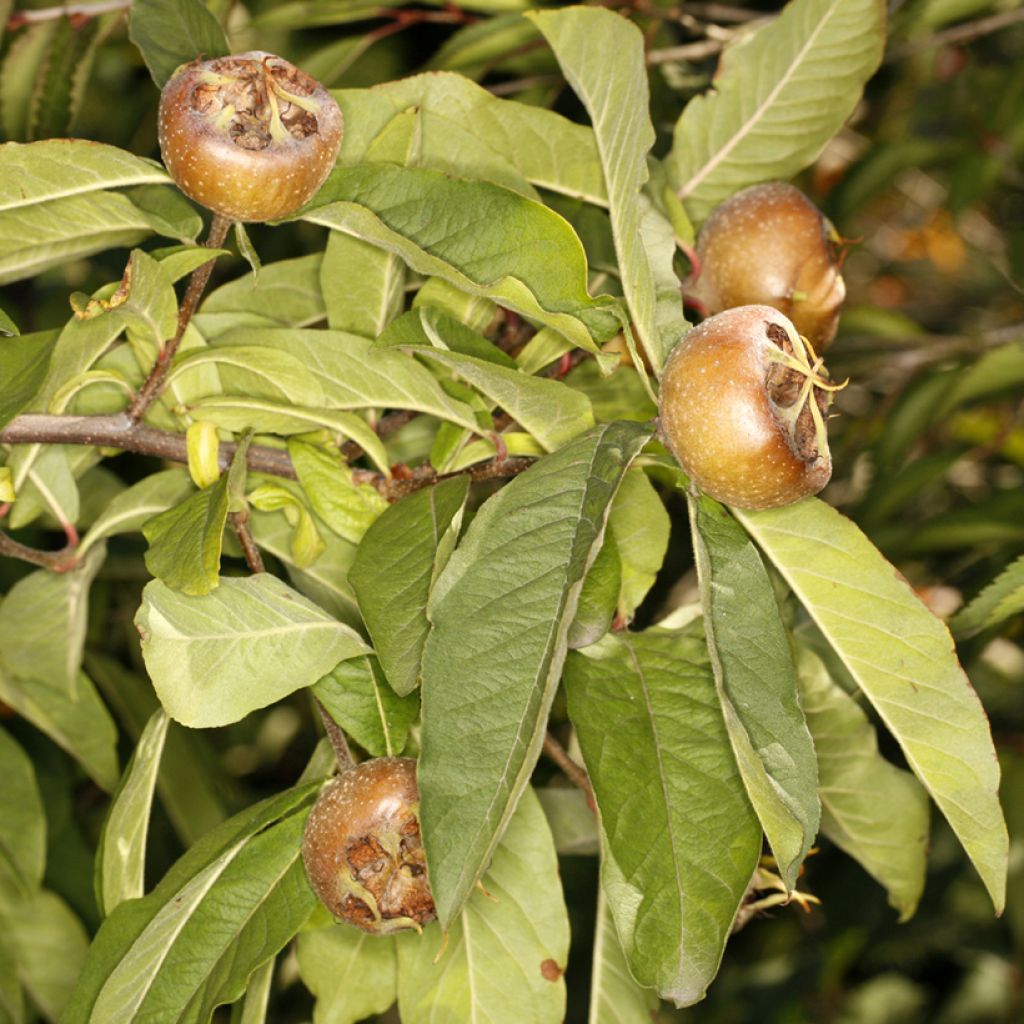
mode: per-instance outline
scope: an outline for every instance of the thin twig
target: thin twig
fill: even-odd
[[[319,698],[314,697],[314,701],[321,717],[325,730],[336,756],[339,772],[343,773],[356,765],[353,758],[344,733],[331,716]]]
[[[74,568],[77,563],[77,555],[76,548],[71,545],[59,550],[51,552],[33,548],[22,544],[0,531],[0,555],[10,557],[57,572],[67,572]]]
[[[243,510],[229,513],[229,520],[239,540],[248,567],[253,574],[259,574],[265,572],[265,568],[262,557],[249,526],[249,513],[247,508]]]
[[[211,259],[196,269],[192,274],[180,307],[174,336],[163,345],[146,380],[129,407],[128,415],[132,421],[139,421],[163,388],[170,366],[212,273],[216,259]],[[214,214],[209,233],[204,245],[209,248],[221,248],[232,222],[219,214]]]
[[[542,749],[545,755],[562,770],[569,780],[587,795],[589,804],[594,807],[594,795],[589,778],[585,770],[572,760],[565,749],[549,731],[545,736]]]
[[[1010,10],[952,27],[920,39],[909,42],[888,54],[885,63],[891,63],[915,54],[945,45],[969,43],[981,37],[1018,23],[1024,20],[1024,7]]]

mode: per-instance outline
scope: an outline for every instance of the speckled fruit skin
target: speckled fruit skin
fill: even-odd
[[[662,373],[659,412],[662,436],[679,463],[700,490],[724,503],[749,510],[783,506],[820,491],[831,477],[831,457],[826,445],[819,451],[808,409],[793,427],[780,413],[787,404],[793,407],[796,389],[792,381],[773,388],[768,382],[780,379],[780,366],[769,359],[771,347],[779,348],[768,333],[784,330],[791,339],[796,332],[792,323],[776,310],[762,304],[730,309],[707,319],[691,331],[673,350]]]
[[[374,934],[388,934],[408,928],[418,928],[436,917],[428,882],[418,820],[419,798],[416,780],[416,761],[408,758],[385,757],[363,762],[341,774],[322,791],[306,822],[302,851],[305,868],[311,887],[327,908],[338,918]]]
[[[689,291],[712,314],[730,308],[750,304],[768,304],[786,315],[820,353],[834,338],[846,289],[841,273],[835,232],[830,223],[800,191],[787,183],[771,182],[744,189],[716,208],[703,227],[698,240],[697,253],[701,263],[701,275]]]
[[[163,160],[174,181],[185,194],[208,209],[233,221],[260,222],[282,218],[295,211],[317,192],[334,165],[341,142],[343,122],[339,106],[321,84],[283,59],[258,50],[238,55],[181,65],[163,87],[159,109],[159,140]],[[221,99],[213,94],[217,80],[255,81],[256,103],[239,114],[253,124],[271,117],[272,107],[263,88],[263,101],[259,100],[259,84],[267,75],[288,88],[301,102],[302,108],[275,94],[274,101],[279,111],[286,106],[285,121],[297,112],[302,119],[302,130],[280,132],[261,149],[253,145],[253,132],[241,132],[237,119],[232,131],[218,121]],[[241,136],[248,145],[234,141]]]

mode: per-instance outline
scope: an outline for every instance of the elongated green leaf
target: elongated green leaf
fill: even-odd
[[[326,314],[320,281],[323,253],[314,253],[309,255],[265,264],[260,271],[258,288],[252,272],[218,287],[205,299],[193,320],[205,338],[211,339],[238,325],[240,317],[252,325],[306,327],[323,320]]]
[[[418,685],[424,644],[430,628],[426,612],[431,586],[453,549],[468,491],[468,477],[459,477],[419,491],[390,507],[368,530],[360,546],[349,575],[359,602],[359,607],[391,687],[400,695],[410,694]]]
[[[388,507],[387,501],[370,484],[357,484],[353,479],[352,471],[341,461],[340,457],[313,445],[296,440],[289,442],[289,451],[300,482],[316,514],[334,531],[351,542],[358,543],[371,525]]]
[[[703,222],[711,209],[743,187],[772,178],[788,179],[812,161],[854,110],[863,86],[881,61],[885,38],[885,5],[879,0],[793,0],[775,21],[725,50],[712,93],[691,100],[677,123],[668,167],[692,220]]]
[[[206,5],[198,0],[137,0],[132,4],[129,25],[130,38],[141,53],[157,86],[162,87],[178,66],[201,58],[206,60],[227,54],[231,51],[221,26]]]
[[[7,313],[0,309],[0,336],[19,336],[20,332],[17,326]]]
[[[0,397],[0,428],[28,406],[38,391],[46,374],[49,360],[58,336],[56,331],[47,331],[21,336],[14,340],[0,340],[0,378],[5,382]]]
[[[359,656],[342,662],[313,686],[313,692],[340,726],[362,747],[374,756],[399,756],[405,748],[409,730],[419,711],[419,701],[413,694],[401,698],[387,684],[376,658]]]
[[[97,901],[102,912],[107,916],[120,902],[143,896],[146,844],[151,806],[169,721],[163,710],[156,710],[144,729],[112,802],[100,840],[95,869]]]
[[[903,922],[913,914],[924,888],[929,825],[928,795],[913,775],[894,766],[878,753],[876,732],[856,702],[832,681],[820,658],[804,647],[797,654],[802,701],[818,755],[823,833],[854,859],[886,888],[890,904],[897,909]]]
[[[557,381],[529,376],[516,369],[509,369],[472,356],[436,348],[416,348],[416,352],[425,359],[449,368],[461,379],[481,392],[504,410],[539,442],[546,451],[555,450],[594,424],[593,412],[586,396]]]
[[[556,1024],[564,1019],[566,995],[563,977],[568,955],[569,932],[554,846],[544,815],[533,791],[527,788],[509,825],[504,842],[498,846],[483,885],[491,898],[477,890],[448,930],[448,943],[438,957],[441,934],[438,924],[429,925],[422,936],[407,933],[399,937],[398,998],[403,1024],[463,1024],[474,1019],[495,1024]]]
[[[418,775],[422,806],[422,823],[433,891],[442,925],[450,925],[491,858],[536,762],[567,647],[567,638],[585,576],[600,547],[610,504],[629,464],[651,435],[639,424],[618,423],[596,428],[531,467],[484,504],[436,584],[428,611],[433,627],[424,650],[422,755]],[[455,742],[466,755],[456,764],[448,755]]]
[[[583,654],[572,654],[565,668],[570,715],[577,730],[600,812],[603,844],[602,881],[633,976],[682,1007],[700,1000],[717,971],[735,915],[761,853],[761,831],[736,766],[703,643],[696,637],[657,631],[640,634],[613,634]]]
[[[160,764],[157,786],[161,801],[173,826],[186,848],[227,819],[224,792],[228,787],[223,767],[205,734],[172,723],[168,729]],[[137,742],[149,720],[160,707],[150,682],[144,675],[130,671],[114,659],[91,649],[86,656],[87,669],[131,740]]]
[[[999,912],[1004,904],[1008,838],[997,796],[999,770],[985,713],[956,658],[949,632],[854,524],[820,500],[809,499],[785,508],[761,512],[736,512],[737,516],[785,578],[899,743],[909,764],[943,812],[976,867]]]
[[[148,183],[166,184],[170,179],[166,172],[157,162],[139,157],[115,147],[90,141],[70,139],[49,139],[29,144],[6,143],[0,146],[0,211],[4,211],[111,188]]]
[[[9,677],[0,667],[0,700],[9,705],[68,752],[103,790],[112,792],[119,778],[117,752],[117,730],[89,678],[80,672],[71,691],[55,687],[41,680]]]
[[[742,529],[721,505],[708,498],[688,499],[708,646],[727,729],[747,792],[769,841],[784,882],[792,889],[801,865],[817,833],[821,813],[815,751],[798,698],[797,675],[771,584],[757,551]]]
[[[47,890],[37,890],[23,896],[14,896],[0,887],[0,928],[15,957],[18,976],[30,999],[48,1020],[57,1020],[67,1003],[86,955],[88,938],[82,923],[61,897]]]
[[[1008,566],[1003,572],[951,620],[950,627],[957,638],[968,638],[984,630],[1000,624],[1010,617],[1024,612],[1024,555]]]
[[[469,293],[487,296],[525,316],[555,328],[580,347],[594,351],[618,329],[618,305],[608,297],[592,299],[587,292],[587,263],[581,243],[567,222],[545,206],[489,182],[457,179],[435,171],[380,163],[337,168],[304,214],[304,218],[361,238],[399,256],[417,272],[441,277]]]
[[[402,309],[406,276],[404,263],[396,256],[361,240],[332,230],[323,258],[320,281],[327,312],[328,323],[331,328],[375,338]]]
[[[641,220],[655,215],[649,204],[641,202],[640,190],[648,178],[647,155],[656,138],[648,114],[649,96],[642,32],[634,25],[614,12],[601,8],[576,7],[558,11],[529,13],[553,49],[565,76],[591,116],[608,193],[611,219],[624,294],[645,351],[655,372],[659,372],[665,358],[687,329],[680,302],[678,279],[671,269],[675,246],[670,228],[661,246],[646,245],[641,233]],[[613,61],[606,59],[609,52],[617,55]],[[652,263],[661,264],[656,274]]]
[[[283,512],[264,513],[251,509],[250,524],[259,546],[284,564],[294,585],[298,590],[336,618],[352,626],[359,626],[361,622],[354,592],[348,580],[348,573],[356,553],[356,546],[344,540],[321,524],[316,527],[325,547],[312,565],[299,565],[292,550],[293,528]]]
[[[302,361],[321,383],[328,408],[338,410],[375,408],[408,409],[429,414],[474,429],[478,426],[473,412],[465,403],[449,397],[428,370],[404,353],[376,348],[370,340],[352,334],[318,330],[257,329],[231,332],[217,339],[216,346],[239,344],[265,346],[286,350]]]
[[[260,574],[245,578],[222,578],[216,591],[201,597],[187,597],[156,579],[146,586],[135,622],[142,637],[142,656],[159,698],[170,716],[185,725],[196,728],[228,724],[321,678],[341,660],[369,652],[361,637],[273,576]]]
[[[653,584],[664,561],[668,545],[671,523],[662,501],[646,474],[638,467],[633,467],[627,473],[613,503],[607,527],[618,551],[621,569],[621,585],[618,608],[619,615],[625,620],[631,619]]]
[[[4,813],[0,818],[0,879],[15,879],[25,891],[38,887],[42,881],[46,856],[46,818],[31,759],[6,730],[0,730],[0,776],[4,781],[5,802]]]
[[[120,904],[100,928],[63,1021],[68,1024],[155,1020],[167,1024],[207,1022],[215,1007],[241,997],[251,972],[273,957],[300,927],[316,903],[301,866],[300,853],[306,808],[317,786],[307,784],[245,810],[202,839],[181,858],[149,896]]]
[[[118,494],[94,522],[80,544],[79,550],[80,554],[88,550],[101,540],[114,535],[141,530],[144,524],[158,514],[184,501],[194,488],[185,469],[171,469],[152,474]]]
[[[82,657],[87,622],[89,589],[105,558],[105,551],[101,546],[88,554],[75,569],[64,573],[36,570],[13,585],[0,603],[0,668],[11,676],[41,680],[54,689],[70,694],[75,690]]]
[[[178,359],[168,377],[169,381],[181,375],[187,375],[193,367],[216,363],[226,392],[288,402],[296,405],[315,406],[323,404],[324,399],[323,390],[318,380],[297,358],[282,350],[249,345],[215,347],[195,350]]]
[[[418,165],[464,177],[469,176],[496,183],[528,195],[533,193],[527,183],[601,204],[607,204],[605,185],[593,131],[549,110],[501,98],[458,74],[431,72],[364,89],[335,93],[346,119],[346,134],[339,160],[348,165],[375,158],[370,149],[392,121],[412,109],[417,111]]]
[[[224,473],[216,483],[192,494],[178,506],[170,508],[146,522],[143,532],[149,544],[145,557],[146,569],[169,587],[194,596],[207,594],[219,584],[219,571],[224,529],[229,509],[228,478]]]
[[[12,206],[0,212],[0,285],[36,275],[46,269],[108,249],[134,245],[151,233],[151,225],[143,213],[124,196],[112,193],[96,192],[89,195],[70,195],[41,204]]]
[[[312,1024],[351,1024],[387,1010],[397,998],[397,957],[394,939],[380,936],[373,936],[344,923],[299,933],[297,944],[297,957],[301,977],[316,999]]]
[[[67,135],[83,91],[79,79],[87,73],[100,31],[99,23],[93,18],[85,24],[76,24],[68,14],[59,19],[46,54],[46,59],[36,80],[32,111],[32,137],[39,139]]]
[[[639,986],[631,975],[614,923],[603,887],[599,887],[597,902],[597,919],[593,951],[588,1024],[650,1024],[660,1003],[658,996],[653,990]]]

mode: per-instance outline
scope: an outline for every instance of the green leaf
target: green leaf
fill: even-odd
[[[768,511],[735,513],[789,584],[900,745],[909,764],[939,806],[976,867],[999,912],[1004,902],[1008,840],[997,794],[999,773],[986,714],[957,660],[949,632],[854,524],[818,499],[808,499],[791,506]]]
[[[58,573],[43,569],[34,571],[16,582],[0,602],[0,668],[12,676],[43,681],[55,690],[71,694],[76,690],[87,626],[89,589],[105,558],[103,547],[91,552],[71,571]]]
[[[410,694],[418,685],[424,644],[430,628],[426,612],[431,586],[452,552],[460,526],[469,486],[468,477],[458,477],[415,492],[392,506],[366,531],[349,575],[361,612],[391,687],[400,695]]]
[[[818,756],[822,810],[821,831],[869,872],[887,890],[890,904],[899,911],[901,922],[912,917],[924,888],[929,831],[929,805],[927,793],[913,775],[892,765],[878,753],[876,731],[854,699],[833,681],[821,660],[811,651],[802,647],[797,654],[802,702]]]
[[[157,86],[162,88],[178,66],[199,59],[207,60],[228,54],[231,50],[220,24],[205,4],[197,0],[134,0],[131,7],[129,30],[130,39],[139,50]]]
[[[388,507],[388,502],[370,484],[355,484],[351,470],[340,458],[324,449],[302,441],[292,440],[287,447],[300,482],[314,511],[332,530],[353,543],[358,543],[371,525]]]
[[[400,697],[387,684],[376,658],[359,656],[342,662],[313,686],[313,693],[321,701],[335,721],[362,747],[373,756],[398,756],[404,751],[409,730],[419,711],[419,702],[415,695]]]
[[[124,194],[143,214],[154,231],[168,238],[194,242],[204,227],[203,219],[188,199],[174,187],[158,185],[142,185],[129,187]],[[194,267],[226,253],[224,249],[213,249],[202,246],[183,246],[169,261],[158,251],[149,253],[160,261],[170,275],[180,267],[195,260]]]
[[[0,667],[0,699],[48,736],[77,760],[92,779],[106,792],[113,792],[119,777],[116,727],[89,678],[80,672],[71,691],[34,679],[11,678]]]
[[[0,879],[15,878],[25,892],[41,885],[45,866],[47,822],[31,759],[6,730],[0,730],[0,772],[4,781],[4,812],[0,819]]]
[[[61,897],[47,890],[37,890],[25,896],[13,896],[0,888],[0,928],[16,959],[18,975],[30,999],[48,1021],[58,1020],[68,1001],[85,958],[88,945],[88,937],[82,923]]]
[[[0,308],[0,336],[16,336],[20,335],[20,331],[12,319]],[[3,353],[0,349],[0,359],[3,359]]]
[[[407,409],[428,414],[476,430],[477,420],[469,406],[446,395],[434,377],[413,358],[403,353],[375,347],[372,341],[352,334],[320,330],[290,330],[266,328],[231,332],[217,339],[216,347],[238,344],[262,346],[286,350],[301,361],[320,380],[328,408],[332,410],[363,410],[371,408]]]
[[[576,612],[567,637],[567,644],[570,649],[578,649],[596,642],[607,632],[612,625],[621,588],[622,572],[620,556],[614,539],[607,531],[604,541],[587,573],[582,587]]]
[[[320,281],[330,328],[374,338],[403,310],[406,275],[405,264],[397,256],[360,239],[331,230],[323,258]]]
[[[326,547],[311,565],[299,564],[292,549],[294,542],[294,528],[283,512],[265,513],[250,511],[250,524],[259,547],[276,558],[284,564],[295,587],[301,592],[338,619],[352,626],[360,626],[361,622],[354,592],[348,581],[348,575],[357,547],[324,527],[316,530]]]
[[[120,904],[103,924],[93,943],[62,1024],[109,1024],[114,1021],[159,1020],[163,1024],[208,1022],[215,1007],[241,997],[251,973],[272,957],[289,941],[311,912],[315,902],[301,865],[300,852],[306,809],[315,794],[316,784],[293,789],[245,810],[203,838],[178,861],[149,896]]]
[[[527,782],[541,748],[548,712],[556,690],[584,577],[601,544],[608,510],[625,470],[651,434],[638,424],[618,423],[594,429],[538,462],[484,504],[435,585],[428,611],[433,627],[424,650],[422,754],[418,769],[424,839],[439,918],[446,928],[452,922],[492,856]],[[457,746],[465,754],[456,764],[448,754]]]
[[[661,1001],[652,989],[640,987],[631,975],[614,923],[603,887],[599,887],[597,903],[597,920],[592,958],[593,967],[591,976],[589,1024],[649,1024],[654,1018]]]
[[[862,87],[880,63],[885,40],[885,5],[879,0],[792,0],[776,20],[725,49],[712,91],[689,102],[675,127],[673,147],[668,159],[671,176],[691,218],[699,224],[717,204],[746,186],[773,178],[788,179],[812,162],[849,117],[860,98]]]
[[[224,792],[229,788],[223,767],[204,734],[172,723],[168,730],[158,774],[157,786],[161,801],[174,828],[185,847],[190,846],[207,832],[223,822],[228,815],[224,805]],[[87,669],[131,740],[137,743],[149,720],[160,707],[150,682],[143,675],[132,672],[110,656],[90,650],[86,657]]]
[[[171,180],[159,163],[101,143],[72,139],[51,139],[29,144],[8,143],[0,145],[0,211],[14,210],[65,198],[83,195],[101,190],[149,183],[166,184]]]
[[[33,96],[31,129],[33,138],[49,138],[68,134],[70,125],[81,96],[80,75],[87,74],[92,55],[99,38],[99,23],[91,18],[86,24],[74,23],[70,16],[66,15],[59,19],[52,33],[45,60],[36,79]]]
[[[299,933],[297,944],[297,958],[301,978],[316,1000],[312,1024],[351,1024],[387,1010],[397,997],[397,959],[395,941],[389,938],[371,935],[347,924],[333,925]]]
[[[660,497],[644,471],[638,467],[632,467],[625,476],[613,503],[608,522],[608,530],[617,547],[621,568],[621,588],[618,600],[618,613],[625,620],[630,620],[650,590],[664,562],[669,540],[671,520]]]
[[[218,586],[223,534],[229,509],[228,479],[225,473],[215,484],[194,493],[180,504],[148,520],[143,527],[143,533],[149,544],[145,557],[145,564],[150,573],[171,588],[193,596],[207,594]]]
[[[135,621],[142,638],[142,655],[160,701],[172,718],[194,729],[229,724],[319,679],[341,660],[369,652],[359,636],[276,578],[265,573],[243,578],[221,578],[218,589],[201,597],[187,597],[156,579],[147,585]]]
[[[641,198],[640,189],[648,180],[647,156],[656,138],[648,113],[650,99],[644,56],[644,39],[639,29],[617,13],[603,8],[576,7],[554,12],[528,12],[553,49],[568,82],[584,104],[592,120],[608,193],[610,213],[624,294],[642,344],[655,373],[659,372],[668,354],[688,328],[683,317],[678,278],[671,268],[676,246],[670,224],[659,245],[650,244],[654,236],[641,234],[642,223],[658,216],[649,202]],[[616,55],[612,62],[606,58],[611,52]]]
[[[335,94],[345,117],[346,133],[339,160],[346,165],[380,158],[372,152],[373,145],[394,120],[415,109],[418,140],[417,165],[463,177],[471,177],[495,183],[536,198],[528,182],[539,187],[605,205],[608,201],[593,131],[547,109],[493,96],[490,92],[461,75],[435,71],[376,85],[372,89],[342,90]]]
[[[323,253],[314,253],[309,255],[265,264],[261,269],[257,288],[254,274],[250,273],[221,285],[207,296],[193,320],[205,338],[211,340],[231,329],[241,326],[240,319],[254,326],[279,326],[306,327],[322,321],[326,314],[320,281]]]
[[[617,304],[608,297],[593,299],[588,295],[586,258],[581,243],[566,221],[545,206],[489,182],[457,179],[435,171],[381,163],[336,168],[309,208],[305,208],[304,218],[361,238],[401,257],[416,272],[441,277],[469,293],[486,296],[526,317],[555,328],[579,346],[592,351],[615,333],[620,319]]]
[[[593,413],[586,396],[557,381],[532,376],[468,355],[436,348],[419,347],[414,350],[420,357],[451,369],[460,379],[480,392],[501,408],[535,438],[546,451],[552,452],[594,425]]]
[[[716,973],[736,914],[761,852],[761,831],[737,769],[703,642],[697,637],[658,631],[639,634],[613,633],[584,653],[572,653],[565,667],[570,716],[576,727],[600,812],[603,848],[602,882],[634,978],[681,1007],[700,1001]]]
[[[965,607],[954,616],[950,623],[954,635],[959,639],[966,639],[1003,622],[1007,619],[1024,611],[1024,555],[1009,565],[1009,566]]]
[[[105,917],[122,901],[143,896],[147,835],[152,802],[169,720],[163,710],[157,710],[145,727],[112,801],[100,838],[95,867],[97,902]]]
[[[5,382],[0,397],[0,429],[30,404],[37,393],[46,375],[50,357],[57,341],[58,331],[44,331],[21,336],[14,340],[0,340],[0,378]]]
[[[528,786],[508,826],[505,840],[498,846],[483,884],[487,894],[476,890],[448,930],[447,945],[443,947],[440,925],[430,924],[421,936],[406,932],[398,937],[398,998],[402,1024],[461,1024],[474,1019],[495,1024],[556,1024],[564,1019],[566,996],[563,974],[568,957],[569,937],[568,919],[561,891],[557,858],[548,826],[535,794]]]
[[[233,345],[207,348],[191,351],[178,358],[168,376],[169,383],[179,376],[187,375],[192,368],[213,364],[217,365],[224,391],[250,397],[260,397],[301,406],[318,406],[324,403],[323,390],[317,378],[294,356],[281,350],[255,345]],[[202,393],[196,389],[189,393],[202,398]]]
[[[182,469],[170,469],[151,474],[125,490],[112,499],[92,525],[79,546],[80,556],[101,540],[108,537],[141,530],[144,524],[155,516],[183,502],[194,489],[188,473]]]
[[[818,769],[813,743],[799,702],[797,677],[787,635],[783,627],[771,582],[755,547],[742,529],[721,505],[709,498],[688,499],[709,654],[726,726],[747,792],[764,829],[784,881],[792,890],[800,867],[818,831],[821,810],[818,794]]]

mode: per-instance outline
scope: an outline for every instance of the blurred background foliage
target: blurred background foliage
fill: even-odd
[[[887,56],[850,123],[798,182],[852,242],[845,268],[850,298],[828,361],[834,378],[851,377],[831,426],[836,474],[824,497],[858,522],[942,617],[949,617],[1024,553],[1024,10],[1016,0],[893,0]],[[959,640],[962,662],[989,712],[1004,771],[1003,799],[1013,840],[1009,902],[1005,917],[994,921],[981,885],[936,814],[926,895],[914,920],[899,926],[880,888],[846,857],[826,845],[809,861],[802,887],[823,901],[808,913],[786,907],[751,922],[731,941],[720,976],[705,1003],[686,1011],[662,1010],[662,1021],[872,1024],[1008,1024],[1024,1017],[1024,619],[1019,614]],[[368,86],[424,70],[455,70],[503,96],[584,116],[519,0],[402,5],[399,0],[210,0],[236,51],[256,48],[283,54],[335,89]],[[125,3],[107,0],[55,9],[46,1],[0,3],[0,139],[11,142],[74,134],[156,157],[156,89],[129,38]],[[225,730],[171,734],[188,752],[187,808],[180,812],[194,838],[229,813],[294,781],[312,748],[316,729],[301,699],[294,698]],[[653,115],[663,153],[685,101],[711,84],[723,44],[780,9],[776,2],[734,3],[608,2],[642,27],[647,40]],[[141,539],[119,539],[93,593],[87,668],[123,727],[125,758],[156,701],[143,675],[131,622],[145,578]],[[34,759],[49,818],[47,885],[65,897],[91,930],[99,923],[92,890],[92,857],[107,801],[66,756],[24,723],[5,722]],[[0,305],[25,332],[59,326],[68,316],[67,296],[121,277],[123,253],[109,252],[0,290]],[[596,870],[595,858],[567,855],[561,865],[574,926],[569,1020],[584,1020]],[[649,623],[692,594],[692,560],[682,527],[663,576],[639,618]],[[250,232],[264,263],[321,248],[322,229],[296,224]],[[155,878],[181,853],[182,822],[157,809],[149,843]],[[286,962],[279,1020],[309,1019],[309,998]],[[607,230],[576,220],[597,274],[608,274]],[[6,560],[0,567],[3,590],[25,569]],[[622,403],[604,382],[600,412]],[[132,480],[133,460],[125,456],[116,464],[124,480]],[[237,259],[220,276],[243,273]],[[1024,584],[1017,568],[1017,608]],[[682,504],[669,506],[683,523]]]

